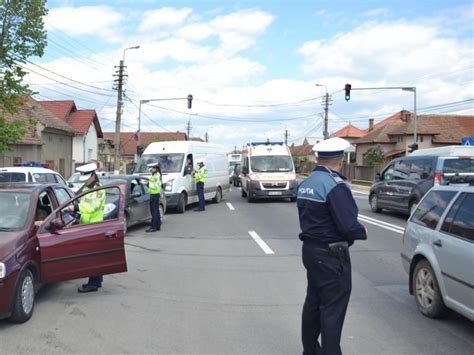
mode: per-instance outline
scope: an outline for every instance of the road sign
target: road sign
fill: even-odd
[[[474,137],[463,137],[461,143],[462,145],[473,146],[474,146]]]

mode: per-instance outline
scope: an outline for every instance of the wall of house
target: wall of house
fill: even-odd
[[[72,173],[72,141],[73,137],[60,132],[45,129],[42,133],[43,147],[42,146],[41,163],[50,163],[52,169],[60,173],[66,179],[70,177]]]
[[[11,150],[4,152],[0,153],[0,167],[9,167],[15,164],[23,163],[28,162],[41,162],[41,145],[23,145],[20,144],[16,145],[11,145],[10,148]]]
[[[97,133],[95,127],[92,122],[86,135],[84,137],[83,135],[75,136],[73,142],[73,160],[76,165],[86,163],[92,160],[98,160],[98,142]]]

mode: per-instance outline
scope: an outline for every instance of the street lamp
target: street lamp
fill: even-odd
[[[326,88],[325,89],[325,97],[323,101],[323,105],[325,113],[324,122],[324,129],[323,136],[324,134],[324,139],[328,139],[328,112],[329,100],[329,96],[327,90],[327,86],[322,84],[318,84],[318,83],[314,85],[317,86]]]
[[[188,109],[191,109],[193,96],[190,93],[187,97],[183,98],[172,98],[152,99],[148,99],[140,100],[139,102],[139,106],[138,127],[138,139],[137,146],[141,146],[141,115],[142,109],[141,111],[142,104],[144,104],[155,101],[161,101],[180,100],[184,100],[184,99],[188,101]]]
[[[417,144],[417,110],[416,91],[416,87],[402,87],[402,90],[405,91],[409,91],[414,93],[414,143],[412,144]]]
[[[124,65],[125,57],[126,50],[131,49],[137,49],[141,47],[137,45],[132,47],[125,48],[123,51],[123,55],[122,59],[119,64],[118,82],[117,109],[116,114],[115,137],[114,146],[115,144],[115,150],[114,173],[118,174],[120,170],[120,142],[121,120],[121,116],[123,100],[122,101],[123,91]]]

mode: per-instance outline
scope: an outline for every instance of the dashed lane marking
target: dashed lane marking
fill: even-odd
[[[226,203],[226,204],[231,211],[235,210],[235,209],[231,203]]]
[[[402,234],[404,233],[404,228],[396,225],[392,224],[379,220],[363,215],[359,214],[358,217],[361,221],[389,230],[397,233]]]
[[[266,254],[274,254],[274,252],[260,237],[255,231],[248,231],[249,234]]]

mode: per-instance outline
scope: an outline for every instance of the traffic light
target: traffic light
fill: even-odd
[[[413,145],[409,145],[408,153],[409,151],[409,153],[413,153],[414,151],[418,149],[418,144],[416,143],[411,144]]]
[[[193,97],[190,93],[187,98],[188,100],[188,109],[191,109],[192,107],[192,103]]]
[[[345,100],[348,101],[350,100],[350,96],[351,84],[345,84]]]

